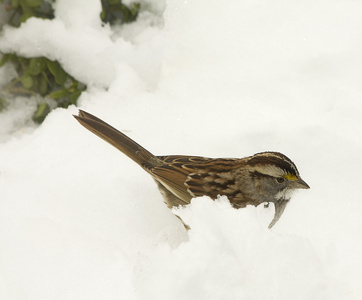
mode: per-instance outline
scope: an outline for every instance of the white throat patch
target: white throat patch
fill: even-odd
[[[294,190],[292,189],[291,189],[286,188],[282,190],[275,195],[275,199],[277,200],[281,200],[281,199],[285,200],[289,200],[290,199],[292,194]]]

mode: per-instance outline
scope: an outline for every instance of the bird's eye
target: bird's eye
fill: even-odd
[[[282,183],[286,180],[282,177],[278,177],[277,179],[276,177],[276,181],[281,184]]]

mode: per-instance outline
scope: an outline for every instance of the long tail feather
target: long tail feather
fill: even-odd
[[[121,132],[116,129],[110,125],[98,118],[84,111],[79,110],[79,114],[74,116],[77,121],[83,126],[87,129],[113,146],[122,152],[141,166],[145,163],[151,163],[158,160],[154,155]]]

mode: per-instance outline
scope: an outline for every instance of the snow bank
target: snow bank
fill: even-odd
[[[137,22],[117,28],[102,25],[99,20],[100,1],[58,0],[55,9],[56,18],[51,21],[30,19],[18,29],[6,28],[0,39],[0,51],[14,51],[27,57],[43,55],[60,61],[69,73],[89,86],[80,99],[80,106],[120,129],[155,154],[189,154],[216,157],[241,157],[265,150],[281,151],[293,159],[311,189],[295,194],[281,219],[272,230],[266,229],[273,215],[273,208],[249,207],[239,210],[232,209],[226,199],[212,201],[207,198],[194,199],[189,207],[173,211],[189,221],[192,229],[186,233],[181,223],[165,205],[150,176],[126,157],[82,128],[71,116],[78,111],[75,107],[54,110],[39,128],[33,131],[31,124],[19,124],[21,117],[29,115],[29,105],[15,115],[11,109],[0,115],[1,138],[0,155],[0,299],[254,299],[359,299],[361,295],[362,265],[360,258],[362,223],[360,219],[362,208],[360,178],[362,143],[360,137],[362,108],[361,103],[361,4],[354,1],[276,1],[230,1],[225,3],[205,1],[142,1],[143,9]],[[21,129],[9,139],[8,134],[13,126]]]
[[[260,299],[272,298],[270,299],[308,299],[312,297],[319,299],[327,299],[328,282],[316,254],[308,241],[299,237],[287,235],[276,235],[262,224],[254,207],[248,207],[242,210],[232,209],[228,200],[224,198],[214,201],[205,197],[192,200],[192,206],[177,212],[191,227],[188,241],[182,244],[176,249],[171,250],[168,246],[163,244],[146,259],[143,266],[144,271],[138,283],[143,298],[182,299]]]

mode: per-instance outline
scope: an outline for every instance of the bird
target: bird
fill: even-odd
[[[234,208],[239,209],[250,205],[257,206],[263,203],[267,206],[273,202],[275,208],[274,217],[267,228],[272,228],[282,215],[291,197],[291,193],[297,189],[310,189],[309,185],[302,179],[295,164],[288,157],[281,153],[269,151],[257,153],[251,156],[240,158],[211,158],[198,156],[174,155],[156,156],[121,132],[97,117],[80,109],[77,115],[73,115],[78,122],[87,129],[122,152],[145,170],[155,181],[166,205],[170,208],[188,205],[194,197],[208,196],[214,200],[221,196],[226,196]],[[185,227],[189,229],[188,225],[184,223]]]

